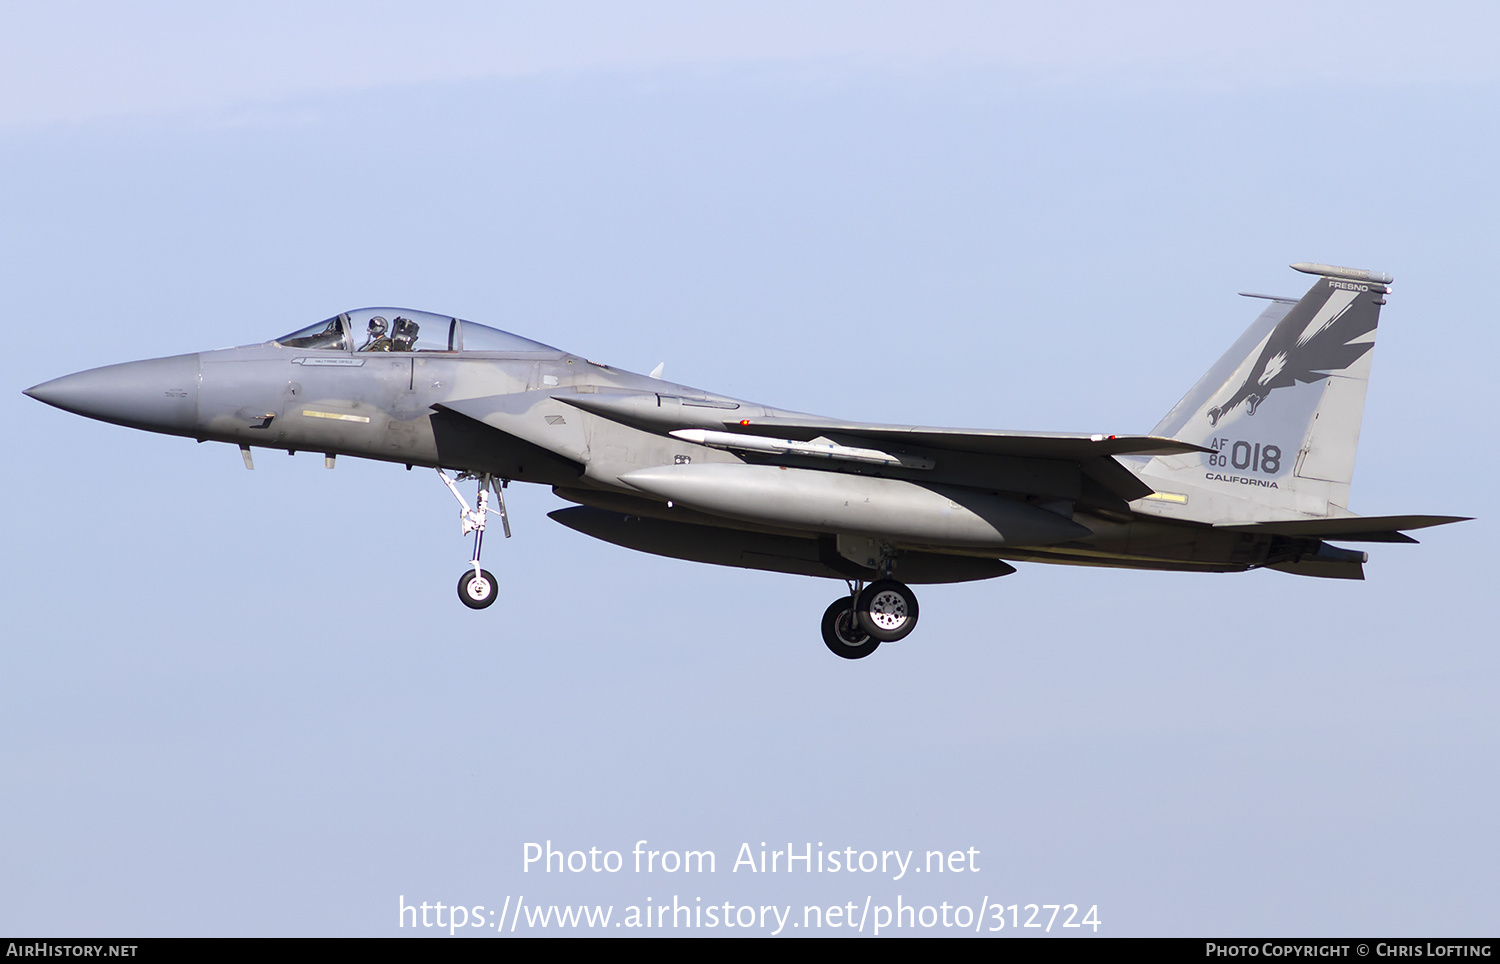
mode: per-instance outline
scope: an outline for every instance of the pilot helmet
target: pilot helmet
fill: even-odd
[[[387,333],[388,327],[387,321],[381,316],[375,316],[368,322],[368,328],[369,334],[373,337],[382,337]]]

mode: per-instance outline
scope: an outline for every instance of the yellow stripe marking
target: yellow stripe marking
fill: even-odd
[[[302,414],[311,417],[358,422],[363,423],[370,423],[369,417],[348,414],[332,413],[313,410],[303,410]]]

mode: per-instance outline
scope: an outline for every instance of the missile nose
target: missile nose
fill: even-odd
[[[152,431],[188,434],[196,427],[200,365],[197,353],[113,365],[68,375],[24,389],[24,394],[60,409],[95,419]]]

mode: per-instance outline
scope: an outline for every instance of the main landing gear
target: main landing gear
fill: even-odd
[[[465,572],[458,582],[457,589],[460,600],[467,606],[475,610],[486,608],[494,603],[498,597],[498,584],[493,574],[481,568],[480,559],[483,536],[489,510],[489,495],[492,488],[497,498],[497,506],[506,539],[511,535],[503,494],[504,482],[486,474],[459,473],[456,481],[478,480],[479,484],[476,500],[477,507],[472,509],[460,493],[455,483],[440,467],[437,472],[461,506],[460,518],[463,535],[474,532],[475,538],[471,570]]]
[[[822,620],[822,634],[826,645],[834,654],[846,659],[860,659],[873,653],[882,642],[893,642],[904,638],[914,630],[918,616],[918,602],[910,588],[894,579],[882,578],[861,589],[858,581],[850,581],[850,596],[835,600],[826,610]]]
[[[822,619],[822,633],[825,644],[831,652],[844,659],[860,659],[872,654],[881,644],[858,627],[853,615],[850,599],[841,597],[829,605]]]

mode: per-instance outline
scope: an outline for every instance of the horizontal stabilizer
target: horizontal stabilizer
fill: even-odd
[[[1255,524],[1214,526],[1219,529],[1302,538],[1331,539],[1341,541],[1392,542],[1417,542],[1412,538],[1402,535],[1403,530],[1419,529],[1470,520],[1466,517],[1422,515],[1390,516],[1352,517],[1264,522]]]
[[[1321,544],[1315,553],[1303,556],[1297,559],[1271,564],[1267,568],[1295,575],[1325,578],[1364,580],[1363,565],[1368,558],[1366,553]]]
[[[1013,432],[994,430],[945,428],[842,421],[831,419],[767,417],[741,420],[725,419],[724,427],[739,433],[810,441],[821,436],[852,436],[889,445],[907,445],[980,454],[1083,462],[1104,456],[1125,455],[1167,455],[1212,451],[1205,447],[1168,438],[1149,436],[1118,436]]]

